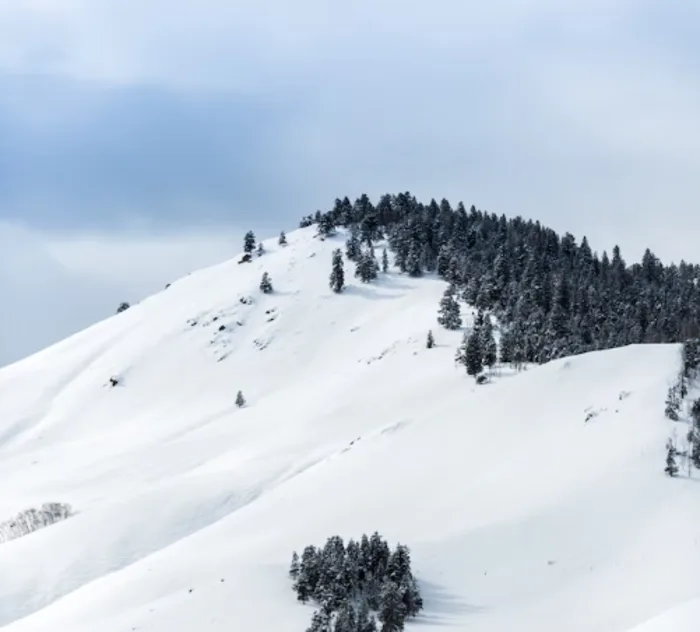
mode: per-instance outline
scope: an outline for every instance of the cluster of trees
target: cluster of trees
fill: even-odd
[[[0,523],[0,543],[18,538],[57,522],[64,520],[73,515],[73,511],[70,505],[63,503],[45,503],[38,509],[33,508],[21,512],[11,519],[4,522]]]
[[[579,243],[571,233],[561,235],[537,222],[517,217],[509,219],[458,204],[455,208],[446,199],[421,204],[410,193],[384,194],[374,205],[365,194],[352,202],[347,198],[337,199],[332,209],[303,218],[301,226],[317,224],[320,236],[332,235],[340,225],[350,231],[345,255],[352,261],[371,256],[373,245],[386,236],[398,270],[415,277],[434,272],[454,286],[450,291],[455,302],[462,300],[498,318],[510,355],[520,361],[540,363],[568,355],[636,343],[657,342],[679,342],[700,335],[700,266],[682,262],[666,266],[647,248],[640,262],[627,265],[618,246],[600,255],[593,252],[585,236]],[[459,328],[454,308],[449,302],[446,316],[440,303],[440,316],[449,328]]]
[[[320,608],[314,613],[308,632],[377,632],[377,619],[381,625],[381,632],[398,632],[403,630],[406,619],[417,615],[424,605],[412,573],[409,549],[401,544],[392,551],[386,541],[376,532],[370,537],[364,534],[359,542],[350,539],[346,546],[340,536],[331,536],[322,549],[307,545],[300,558],[294,551],[289,572],[299,602],[314,601]]]
[[[694,338],[684,342],[682,349],[682,365],[676,382],[669,388],[666,400],[665,412],[666,416],[674,421],[681,421],[682,411],[692,384],[697,382],[700,375],[700,338]],[[690,426],[685,438],[687,449],[678,449],[672,439],[668,440],[665,472],[670,476],[676,476],[679,471],[678,459],[683,459],[686,463],[688,468],[693,467],[700,469],[700,399],[697,399],[687,406],[688,415],[686,420]]]

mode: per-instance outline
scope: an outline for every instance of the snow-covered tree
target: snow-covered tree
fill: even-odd
[[[383,273],[387,273],[389,269],[389,262],[387,250],[386,248],[383,248],[382,253],[382,257],[381,268]]]
[[[239,390],[237,394],[235,404],[240,408],[246,405],[246,401],[243,395],[242,391]]]
[[[361,254],[361,243],[356,225],[351,228],[350,234],[346,242],[346,255],[349,260],[353,261],[357,261]]]
[[[483,326],[480,331],[480,345],[482,352],[482,362],[484,366],[491,368],[496,365],[497,359],[497,344],[494,335],[493,326],[489,315],[485,315]]]
[[[365,283],[369,282],[377,278],[379,267],[374,254],[373,250],[363,250],[357,258],[355,276]]]
[[[475,327],[467,338],[466,346],[464,356],[465,367],[468,375],[476,377],[483,370],[483,360],[484,354],[482,349],[480,331]]]
[[[448,330],[457,330],[462,326],[462,322],[459,304],[455,298],[456,292],[456,287],[451,283],[446,289],[440,303],[439,308],[438,323]]]
[[[285,231],[281,231],[278,240],[278,245],[283,246],[289,245],[288,244],[287,239]]]
[[[273,288],[270,276],[269,276],[268,272],[264,272],[261,279],[260,286],[259,286],[261,291],[266,294],[269,294],[273,292]]]
[[[668,476],[675,477],[678,473],[678,467],[676,463],[675,457],[677,452],[671,440],[669,440],[667,444],[667,452],[665,472]]]
[[[336,293],[341,293],[345,287],[344,267],[341,249],[336,249],[333,253],[332,268],[329,281],[331,289]]]
[[[252,253],[256,247],[256,239],[253,231],[248,231],[244,237],[244,252],[248,254]]]
[[[427,349],[431,349],[435,346],[435,342],[432,330],[429,330],[427,336],[426,343],[426,347]]]
[[[256,253],[258,257],[261,257],[265,252],[264,246],[262,242],[260,242],[257,247]]]

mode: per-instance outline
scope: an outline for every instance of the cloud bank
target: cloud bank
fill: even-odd
[[[409,190],[421,198],[448,197],[500,214],[523,215],[588,238],[598,251],[620,244],[627,259],[638,258],[647,245],[665,260],[694,259],[700,223],[698,167],[700,84],[700,8],[689,0],[660,3],[647,0],[500,0],[490,3],[442,0],[415,6],[394,0],[330,3],[322,0],[231,2],[223,0],[150,0],[20,0],[0,5],[0,212],[5,234],[20,230],[37,262],[32,282],[22,283],[31,266],[19,267],[8,253],[0,264],[13,281],[7,288],[10,305],[30,299],[18,294],[65,288],[85,296],[80,308],[53,323],[39,312],[48,299],[30,298],[38,311],[33,327],[46,331],[45,342],[85,324],[124,296],[158,288],[142,285],[138,273],[103,282],[104,296],[85,282],[85,270],[108,268],[91,263],[102,249],[85,249],[68,270],[48,244],[85,244],[85,235],[128,252],[138,243],[154,280],[170,270],[176,275],[188,246],[163,251],[166,238],[182,244],[193,231],[203,253],[229,254],[232,245],[218,246],[222,225],[230,235],[250,227],[268,235],[295,225],[299,216],[329,206],[335,197]]]

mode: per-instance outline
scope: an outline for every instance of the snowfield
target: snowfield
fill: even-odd
[[[76,515],[0,546],[0,625],[10,632],[166,632],[219,631],[304,632],[314,607],[297,603],[287,573],[291,554],[337,533],[347,540],[377,530],[391,542],[409,545],[426,610],[406,629],[434,632],[451,629],[481,632],[648,632],[696,630],[700,611],[700,509],[698,479],[664,477],[665,443],[674,425],[663,416],[665,394],[680,366],[678,345],[636,346],[564,359],[518,373],[503,368],[488,385],[478,386],[453,361],[462,332],[447,332],[436,324],[437,305],[446,284],[433,278],[412,279],[393,272],[366,286],[353,279],[354,266],[346,262],[347,291],[335,296],[328,287],[332,250],[345,242],[342,236],[320,242],[309,227],[289,234],[286,248],[265,241],[267,253],[246,265],[231,261],[192,274],[132,308],[0,372],[0,522],[48,502],[69,503]],[[263,271],[269,271],[275,292],[266,296],[257,288]],[[427,329],[434,331],[437,348],[425,349]],[[242,410],[233,405],[239,389],[249,403]]]

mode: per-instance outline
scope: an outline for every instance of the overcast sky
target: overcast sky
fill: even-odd
[[[423,200],[445,197],[500,214],[527,216],[589,240],[599,252],[619,242],[627,261],[638,258],[647,245],[665,260],[700,260],[700,4],[695,0],[674,1],[644,0],[435,0],[413,3],[402,0],[176,0],[13,0],[0,4],[0,363],[12,361],[112,313],[120,300],[137,300],[191,270],[237,254],[242,233],[250,226],[264,236],[295,227],[300,215],[328,208],[336,197],[409,190]]]

